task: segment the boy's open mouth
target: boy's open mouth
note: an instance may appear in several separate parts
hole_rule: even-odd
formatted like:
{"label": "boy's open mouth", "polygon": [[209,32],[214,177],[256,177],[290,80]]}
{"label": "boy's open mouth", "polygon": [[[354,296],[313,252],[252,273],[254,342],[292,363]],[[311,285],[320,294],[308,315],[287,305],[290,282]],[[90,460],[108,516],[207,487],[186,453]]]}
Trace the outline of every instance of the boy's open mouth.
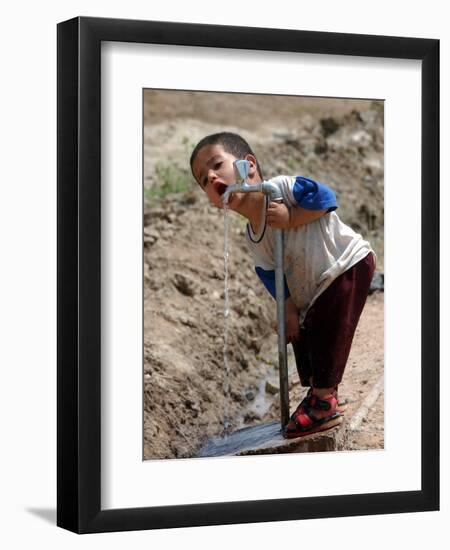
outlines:
{"label": "boy's open mouth", "polygon": [[219,183],[217,186],[217,190],[220,196],[222,196],[225,192],[227,187],[228,186],[222,183]]}

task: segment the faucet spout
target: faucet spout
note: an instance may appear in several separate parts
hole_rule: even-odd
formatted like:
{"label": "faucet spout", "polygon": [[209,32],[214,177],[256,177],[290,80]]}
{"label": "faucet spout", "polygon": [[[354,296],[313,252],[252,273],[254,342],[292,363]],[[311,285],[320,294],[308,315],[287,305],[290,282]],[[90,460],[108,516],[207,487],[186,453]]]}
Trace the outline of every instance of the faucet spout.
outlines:
{"label": "faucet spout", "polygon": [[224,204],[228,204],[229,196],[233,193],[238,193],[261,192],[267,195],[269,195],[272,201],[281,202],[282,200],[282,196],[280,191],[278,187],[273,183],[269,181],[264,181],[261,183],[253,184],[249,184],[245,182],[235,184],[228,186],[223,196],[222,195]]}
{"label": "faucet spout", "polygon": [[233,166],[237,181],[238,183],[228,186],[223,196],[223,204],[228,204],[230,194],[240,192],[240,193],[257,192],[261,192],[270,196],[273,201],[282,202],[282,196],[278,187],[270,181],[263,181],[262,183],[252,184],[251,185],[246,182],[250,168],[250,162],[244,159],[241,159],[234,161]]}
{"label": "faucet spout", "polygon": [[228,203],[230,195],[238,192],[243,193],[256,192],[261,191],[261,184],[251,185],[245,182],[241,182],[243,183],[238,183],[228,186],[222,197],[224,204]]}

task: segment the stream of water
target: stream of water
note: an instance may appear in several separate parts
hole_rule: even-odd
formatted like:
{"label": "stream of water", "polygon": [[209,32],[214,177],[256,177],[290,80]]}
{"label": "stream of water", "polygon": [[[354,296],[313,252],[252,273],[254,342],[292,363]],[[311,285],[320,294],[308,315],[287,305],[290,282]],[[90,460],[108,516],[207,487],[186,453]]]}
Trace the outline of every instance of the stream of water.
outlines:
{"label": "stream of water", "polygon": [[230,312],[229,303],[228,273],[229,269],[229,211],[227,202],[224,202],[224,333],[223,356],[223,360],[225,369],[223,386],[225,399],[223,429],[223,434],[226,438],[230,428],[229,411],[230,389],[230,369],[228,359],[228,343],[229,321]]}

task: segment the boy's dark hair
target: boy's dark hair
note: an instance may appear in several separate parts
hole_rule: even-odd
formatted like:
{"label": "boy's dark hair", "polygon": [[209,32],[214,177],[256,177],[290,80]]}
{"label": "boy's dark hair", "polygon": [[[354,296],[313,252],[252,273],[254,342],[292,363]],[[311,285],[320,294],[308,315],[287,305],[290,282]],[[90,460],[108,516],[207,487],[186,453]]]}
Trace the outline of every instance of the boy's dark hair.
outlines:
{"label": "boy's dark hair", "polygon": [[[193,163],[199,151],[204,147],[208,145],[215,145],[219,144],[223,146],[224,150],[239,159],[243,159],[247,154],[251,154],[256,157],[250,146],[240,135],[229,132],[220,132],[218,133],[212,134],[205,137],[198,143],[191,154],[190,160],[191,172]],[[262,180],[263,178],[261,168],[257,160],[257,171]]]}

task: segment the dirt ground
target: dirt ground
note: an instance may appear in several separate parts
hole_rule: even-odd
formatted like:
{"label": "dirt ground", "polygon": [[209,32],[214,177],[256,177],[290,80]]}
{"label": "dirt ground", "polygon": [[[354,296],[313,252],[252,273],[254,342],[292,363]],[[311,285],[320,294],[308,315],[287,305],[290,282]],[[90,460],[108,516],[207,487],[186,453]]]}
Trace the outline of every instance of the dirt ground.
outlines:
{"label": "dirt ground", "polygon": [[[279,406],[275,304],[255,275],[245,243],[245,221],[236,214],[231,214],[229,288],[231,309],[227,352],[230,374],[227,383],[224,363],[224,214],[211,206],[190,175],[188,159],[194,144],[203,136],[224,129],[241,133],[252,145],[267,178],[282,173],[305,175],[330,185],[337,193],[340,217],[371,242],[377,254],[377,271],[383,273],[383,190],[383,104],[379,102],[322,99],[147,91],[144,102],[144,173],[145,195],[144,226],[144,459],[196,456],[204,439],[222,433],[225,415],[233,429],[279,418]],[[384,293],[378,290],[370,295],[359,324],[340,392],[348,402],[348,417],[358,408],[384,369]],[[384,443],[383,394],[381,394],[362,425],[349,441],[348,449],[381,448]],[[299,385],[291,352],[289,356],[291,409],[296,406],[304,391]]]}

